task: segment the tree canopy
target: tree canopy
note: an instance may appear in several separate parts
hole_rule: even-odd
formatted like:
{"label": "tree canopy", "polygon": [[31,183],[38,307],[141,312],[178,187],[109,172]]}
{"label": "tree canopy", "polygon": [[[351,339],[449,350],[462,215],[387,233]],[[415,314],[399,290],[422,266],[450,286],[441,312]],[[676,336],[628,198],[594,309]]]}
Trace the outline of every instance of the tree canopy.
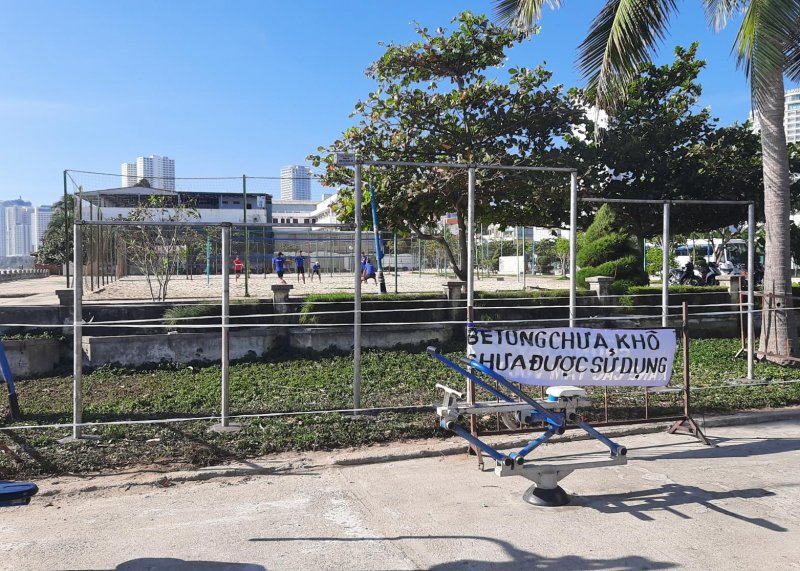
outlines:
{"label": "tree canopy", "polygon": [[[527,35],[493,25],[486,17],[464,12],[454,19],[455,30],[417,28],[418,40],[406,45],[388,44],[384,55],[371,65],[366,74],[377,82],[377,88],[354,107],[358,124],[345,131],[342,137],[309,158],[315,166],[326,163],[323,185],[352,185],[352,172],[333,166],[333,152],[348,151],[369,159],[426,162],[482,163],[508,165],[565,166],[563,140],[582,119],[583,111],[573,105],[561,86],[550,86],[551,73],[543,68],[510,68],[506,82],[488,78],[487,69],[502,66],[507,49],[526,39]],[[456,214],[461,259],[466,261],[467,172],[459,169],[397,167],[364,169],[364,180],[376,190],[382,224],[391,230],[410,230],[425,238],[437,239],[446,249],[451,266],[462,280],[466,273],[442,235],[435,235],[432,224],[448,212]],[[565,176],[514,171],[480,170],[476,178],[476,222],[506,225],[558,225],[565,221],[568,212]],[[343,220],[353,219],[353,199],[351,189],[342,189],[338,214]]]}
{"label": "tree canopy", "polygon": [[[688,48],[676,47],[674,62],[666,65],[643,64],[640,73],[625,85],[626,104],[609,117],[605,128],[590,126],[594,136],[572,143],[582,163],[581,191],[584,195],[618,199],[679,200],[759,200],[758,190],[762,180],[759,137],[746,126],[718,127],[709,110],[697,107],[702,88],[696,78],[705,64],[696,58],[697,43]],[[734,224],[747,218],[746,206],[719,206],[680,205],[675,207],[670,226],[673,233],[705,232]],[[662,219],[658,205],[617,204],[615,208],[630,230],[641,239],[661,233]]]}

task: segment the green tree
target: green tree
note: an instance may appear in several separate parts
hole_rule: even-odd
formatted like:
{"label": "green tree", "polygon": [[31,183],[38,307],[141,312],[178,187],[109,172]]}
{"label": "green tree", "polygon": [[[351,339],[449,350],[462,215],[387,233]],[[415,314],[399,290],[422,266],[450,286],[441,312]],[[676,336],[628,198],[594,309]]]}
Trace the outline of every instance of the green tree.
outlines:
{"label": "green tree", "polygon": [[73,260],[73,249],[74,199],[74,195],[67,195],[65,209],[65,200],[61,199],[52,206],[53,215],[43,235],[41,244],[37,253],[37,261],[44,264],[58,264],[62,265]]}
{"label": "green tree", "polygon": [[[574,107],[560,86],[547,87],[552,74],[542,68],[509,68],[507,83],[487,78],[486,69],[502,65],[507,50],[528,36],[495,26],[486,17],[464,12],[453,21],[458,26],[451,32],[417,27],[418,41],[403,45],[388,44],[384,55],[371,66],[366,74],[377,82],[376,89],[354,107],[359,123],[346,131],[340,139],[309,158],[315,166],[326,164],[323,185],[352,185],[352,171],[333,166],[333,152],[350,150],[370,159],[430,162],[491,163],[507,165],[563,166],[562,140],[582,118],[583,112]],[[457,277],[466,280],[466,271],[441,231],[436,231],[438,217],[448,213],[456,213],[460,259],[466,261],[467,173],[463,170],[406,167],[364,169],[363,178],[376,189],[382,223],[392,230],[411,231],[424,238],[440,242]],[[476,223],[505,225],[557,225],[567,218],[567,195],[563,176],[508,171],[488,170],[478,172],[476,188]],[[337,209],[343,220],[353,220],[353,191],[344,189]],[[369,201],[364,200],[364,220],[368,220]]]}
{"label": "green tree", "polygon": [[[645,257],[646,271],[648,275],[661,276],[663,268],[663,248],[660,246],[657,246],[648,248]],[[673,250],[670,250],[669,255],[669,267],[673,268],[677,266],[677,264]]]}
{"label": "green tree", "polygon": [[615,278],[609,289],[615,293],[624,293],[631,285],[643,285],[648,283],[648,275],[643,271],[642,252],[636,249],[633,238],[629,233],[623,230],[615,212],[610,205],[605,204],[598,210],[594,220],[579,240],[576,262],[580,269],[577,274],[577,281],[581,286],[586,287],[586,278],[594,276],[607,276]]}
{"label": "green tree", "polygon": [[[717,129],[708,109],[697,109],[701,88],[696,79],[705,62],[696,59],[697,43],[687,49],[676,47],[674,63],[657,67],[651,64],[643,64],[638,75],[625,86],[626,105],[608,118],[608,124],[597,136],[571,142],[584,163],[581,184],[584,195],[621,199],[676,200],[680,199],[699,200],[711,196],[721,200],[754,200],[757,195],[756,189],[762,178],[758,137],[745,127],[739,126]],[[707,231],[747,220],[747,212],[744,206],[721,206],[675,205],[670,228],[677,233]],[[639,240],[640,250],[646,237],[661,234],[663,216],[653,205],[623,204],[614,205],[620,217]]]}
{"label": "green tree", "polygon": [[[750,80],[752,99],[761,130],[765,217],[767,226],[765,253],[765,293],[776,295],[783,310],[762,312],[761,350],[772,355],[796,354],[797,350],[797,326],[792,309],[790,263],[790,173],[784,126],[784,76],[795,81],[800,80],[800,3],[796,0],[702,0],[710,23],[718,30],[724,28],[733,15],[744,14],[735,45],[738,63]],[[663,39],[677,4],[676,0],[606,0],[579,49],[579,64],[587,79],[589,89],[599,106],[613,110],[624,100],[624,85],[637,74],[640,64],[649,60],[659,41]],[[561,0],[494,0],[500,20],[514,23],[524,29],[540,18],[545,1],[552,7],[558,7]],[[769,359],[784,362],[779,356]]]}
{"label": "green tree", "polygon": [[[165,225],[127,225],[119,227],[118,234],[124,245],[125,255],[145,275],[152,301],[166,301],[169,282],[178,270],[182,254],[187,244],[198,243],[198,234],[187,226],[169,224]],[[199,219],[199,214],[195,208],[186,202],[176,203],[171,196],[150,195],[145,203],[132,209],[126,219],[130,221],[180,223]]]}
{"label": "green tree", "polygon": [[570,244],[568,239],[562,238],[557,238],[555,244],[555,252],[560,262],[561,268],[561,273],[562,277],[566,276],[566,271],[570,261]]}

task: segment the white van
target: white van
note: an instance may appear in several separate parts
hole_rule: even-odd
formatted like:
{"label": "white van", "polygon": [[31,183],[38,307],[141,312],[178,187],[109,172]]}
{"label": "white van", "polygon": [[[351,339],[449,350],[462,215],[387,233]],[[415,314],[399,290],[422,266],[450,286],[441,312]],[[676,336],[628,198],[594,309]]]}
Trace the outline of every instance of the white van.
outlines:
{"label": "white van", "polygon": [[675,260],[678,267],[682,267],[693,258],[696,262],[704,258],[707,262],[713,261],[720,265],[729,263],[734,266],[747,264],[747,244],[745,240],[739,239],[732,239],[723,245],[721,239],[696,240],[677,246],[674,250]]}

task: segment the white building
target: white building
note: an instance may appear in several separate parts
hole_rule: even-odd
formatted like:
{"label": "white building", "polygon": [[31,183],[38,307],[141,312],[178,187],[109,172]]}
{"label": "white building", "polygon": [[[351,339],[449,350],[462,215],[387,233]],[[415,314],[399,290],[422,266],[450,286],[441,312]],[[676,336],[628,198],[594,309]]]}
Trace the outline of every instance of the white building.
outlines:
{"label": "white building", "polygon": [[795,88],[787,91],[785,95],[785,114],[784,123],[786,131],[787,143],[793,143],[800,142],[800,88]]}
{"label": "white building", "polygon": [[[787,143],[795,143],[800,142],[800,88],[796,88],[785,91],[784,125]],[[760,132],[760,122],[752,111],[749,118],[753,125],[753,131]]]}
{"label": "white building", "polygon": [[26,206],[15,204],[23,201],[11,201],[3,207],[3,228],[4,256],[8,257],[23,256],[31,255],[32,250],[32,217],[34,210],[28,202]]}
{"label": "white building", "polygon": [[311,173],[310,169],[304,166],[294,165],[290,165],[282,168],[280,172],[280,200],[309,201],[311,198]]}
{"label": "white building", "polygon": [[32,216],[32,224],[31,233],[32,247],[33,251],[38,251],[44,234],[53,217],[53,211],[51,206],[41,205],[43,206],[35,207]]}
{"label": "white building", "polygon": [[121,168],[121,187],[127,187],[134,186],[142,179],[147,179],[151,187],[167,190],[175,190],[175,161],[165,156],[152,155],[149,157],[137,157],[136,163],[122,163]]}

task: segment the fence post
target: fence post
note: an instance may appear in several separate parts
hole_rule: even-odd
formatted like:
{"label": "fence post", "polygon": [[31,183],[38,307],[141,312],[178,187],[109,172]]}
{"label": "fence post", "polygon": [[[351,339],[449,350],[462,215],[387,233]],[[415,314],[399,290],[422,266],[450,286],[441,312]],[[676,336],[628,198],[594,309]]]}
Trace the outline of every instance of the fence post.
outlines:
{"label": "fence post", "polygon": [[669,259],[670,222],[670,202],[665,202],[663,206],[663,223],[662,246],[662,327],[668,327],[669,302]]}
{"label": "fence post", "polygon": [[244,268],[245,278],[244,282],[245,286],[245,292],[244,297],[249,297],[249,277],[248,275],[250,270],[249,253],[249,233],[247,223],[247,198],[246,175],[242,175],[243,195],[243,217],[244,231],[245,253],[245,266]]}
{"label": "fence post", "polygon": [[569,306],[569,327],[575,327],[576,315],[576,301],[577,273],[576,255],[578,202],[577,197],[577,172],[572,170],[570,184],[570,239],[569,250],[570,262],[570,283]]}
{"label": "fence post", "polygon": [[82,435],[82,370],[83,360],[82,337],[82,301],[83,279],[82,265],[81,230],[82,219],[75,217],[73,235],[74,239],[73,256],[74,271],[73,278],[73,403],[73,428],[72,435],[59,439],[61,444],[83,439],[95,439],[99,437]]}
{"label": "fence post", "polygon": [[353,393],[353,409],[361,409],[360,394],[361,339],[361,290],[362,214],[362,165],[357,162],[355,166],[355,214],[354,273],[354,368]]}
{"label": "fence post", "polygon": [[82,436],[82,386],[82,359],[83,355],[82,346],[82,294],[83,286],[81,228],[81,220],[74,220],[74,257],[73,292],[74,296],[73,307],[73,429],[73,438],[79,440]]}
{"label": "fence post", "polygon": [[231,229],[231,223],[222,223],[222,285],[221,318],[221,406],[220,423],[211,427],[212,432],[234,432],[240,430],[241,426],[229,423],[229,359],[230,355],[229,342],[230,335],[229,324],[230,313],[229,308],[230,291],[229,284],[229,268]]}
{"label": "fence post", "polygon": [[64,253],[64,258],[66,282],[66,288],[69,288],[70,282],[69,261],[68,243],[69,245],[69,226],[68,222],[69,218],[68,213],[68,207],[67,202],[68,202],[67,179],[67,170],[63,170],[63,211],[65,232]]}
{"label": "fence post", "polygon": [[688,306],[686,302],[682,302],[682,340],[683,374],[684,410],[683,417],[678,420],[668,429],[668,433],[680,433],[689,434],[697,438],[706,445],[713,446],[691,415],[690,385],[689,356],[689,331]]}
{"label": "fence post", "polygon": [[748,286],[747,297],[748,301],[747,320],[747,378],[751,381],[754,377],[754,302],[755,272],[755,246],[754,242],[755,238],[756,225],[755,220],[755,205],[751,202],[748,206],[748,254],[747,265]]}

